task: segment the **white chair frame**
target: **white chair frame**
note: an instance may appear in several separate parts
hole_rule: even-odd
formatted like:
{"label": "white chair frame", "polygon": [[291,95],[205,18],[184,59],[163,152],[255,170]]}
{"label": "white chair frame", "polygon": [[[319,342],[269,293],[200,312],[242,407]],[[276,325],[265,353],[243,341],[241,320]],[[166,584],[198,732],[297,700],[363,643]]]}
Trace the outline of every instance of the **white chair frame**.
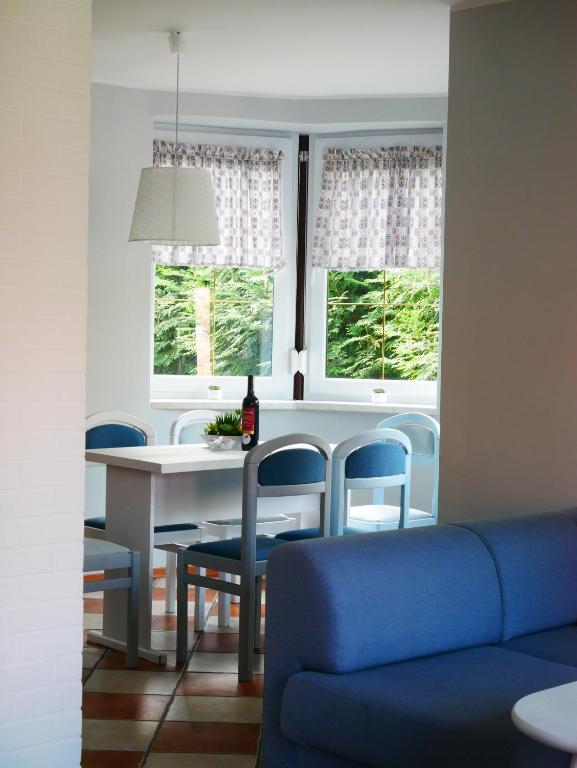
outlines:
{"label": "white chair frame", "polygon": [[[409,517],[410,483],[412,447],[409,439],[401,430],[389,429],[374,429],[359,434],[345,440],[333,449],[333,462],[331,504],[331,535],[342,535],[344,527],[348,524],[348,518],[350,506],[350,492],[355,489],[382,489],[386,487],[401,486],[401,496],[398,528],[408,527]],[[362,478],[347,478],[345,472],[346,459],[356,450],[369,445],[382,442],[395,443],[401,446],[405,453],[405,472],[401,474]]]}
{"label": "white chair frame", "polygon": [[[243,498],[242,509],[243,531],[241,539],[241,560],[181,549],[178,554],[177,583],[177,660],[183,662],[187,655],[188,615],[188,585],[194,585],[197,593],[195,605],[201,604],[203,588],[210,588],[240,596],[239,659],[238,677],[240,682],[251,680],[253,676],[253,652],[260,639],[261,612],[260,607],[260,584],[262,576],[266,573],[267,561],[256,561],[257,507],[259,497],[281,497],[316,494],[320,494],[320,533],[328,536],[331,483],[331,449],[329,444],[320,437],[302,433],[296,433],[269,440],[246,453],[243,474]],[[267,456],[291,446],[314,448],[325,458],[325,482],[297,485],[261,486],[258,482],[259,465]],[[200,573],[192,574],[188,573],[188,565],[194,565],[198,568],[212,568],[220,572],[240,576],[240,584],[218,578],[208,578]]]}
{"label": "white chair frame", "polygon": [[[218,411],[197,409],[184,413],[175,420],[171,426],[170,433],[170,445],[179,445],[182,431],[193,424],[206,424],[214,421]],[[234,520],[220,523],[206,519],[200,524],[204,534],[220,540],[233,538],[241,535],[241,519],[239,517],[238,522]],[[300,526],[300,513],[291,514],[282,521],[257,520],[257,533],[273,535]],[[230,626],[230,601],[238,603],[240,598],[236,595],[231,595],[224,593],[219,593],[218,604],[218,623],[220,627]],[[167,553],[167,564],[169,557],[177,557],[168,549],[164,549]],[[229,574],[221,574],[221,578],[227,579]],[[232,577],[238,584],[238,577]]]}

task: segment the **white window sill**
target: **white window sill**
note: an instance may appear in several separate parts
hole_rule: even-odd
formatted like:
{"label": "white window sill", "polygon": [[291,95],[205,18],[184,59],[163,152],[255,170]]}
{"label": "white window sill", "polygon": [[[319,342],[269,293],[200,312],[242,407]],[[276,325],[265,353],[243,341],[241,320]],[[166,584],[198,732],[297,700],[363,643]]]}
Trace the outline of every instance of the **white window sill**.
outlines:
{"label": "white window sill", "polygon": [[[259,403],[262,410],[288,411],[326,411],[349,412],[399,413],[404,412],[423,412],[435,416],[439,410],[435,404],[402,403],[389,402],[382,404],[375,404],[371,402],[347,401],[324,401],[266,400],[260,399]],[[153,409],[186,411],[196,409],[209,409],[214,410],[239,408],[241,404],[240,400],[224,399],[220,400],[198,399],[151,399],[150,404]]]}

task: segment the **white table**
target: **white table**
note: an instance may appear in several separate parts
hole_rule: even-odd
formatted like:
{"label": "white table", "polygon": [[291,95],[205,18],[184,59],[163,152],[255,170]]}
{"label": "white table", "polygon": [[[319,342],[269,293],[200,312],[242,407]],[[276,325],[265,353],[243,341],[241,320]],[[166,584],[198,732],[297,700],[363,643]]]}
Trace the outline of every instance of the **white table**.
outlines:
{"label": "white table", "polygon": [[[211,451],[204,445],[159,446],[90,450],[85,455],[87,461],[106,465],[106,538],[141,553],[140,617],[139,622],[139,652],[142,657],[160,663],[166,662],[166,653],[153,649],[151,630],[153,559],[153,531],[155,525],[170,522],[188,521],[197,522],[209,519],[241,516],[242,469],[246,453],[241,451]],[[103,633],[89,633],[90,640],[116,649],[124,649],[126,614],[124,598],[111,591],[104,595]],[[259,503],[277,513],[295,511],[295,499],[262,499]],[[300,510],[318,515],[318,498],[303,497]]]}
{"label": "white table", "polygon": [[512,719],[517,728],[528,736],[549,746],[572,754],[571,768],[577,768],[577,681],[548,689],[531,694],[519,700],[512,709]]}

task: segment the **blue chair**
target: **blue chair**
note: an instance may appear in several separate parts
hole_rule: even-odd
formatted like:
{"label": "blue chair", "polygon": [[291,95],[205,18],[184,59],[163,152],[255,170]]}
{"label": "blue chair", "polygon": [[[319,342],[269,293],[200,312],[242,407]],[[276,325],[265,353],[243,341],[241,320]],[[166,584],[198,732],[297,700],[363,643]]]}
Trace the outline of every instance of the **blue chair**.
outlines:
{"label": "blue chair", "polygon": [[[253,678],[253,652],[260,644],[261,600],[261,582],[266,570],[268,556],[272,549],[282,544],[281,540],[264,535],[257,535],[257,514],[258,498],[273,498],[320,494],[320,524],[323,532],[328,533],[329,522],[328,513],[330,503],[331,447],[321,437],[298,433],[270,440],[246,453],[243,473],[242,536],[236,538],[193,545],[178,552],[177,581],[177,660],[185,663],[187,654],[188,614],[188,585],[196,587],[196,605],[201,604],[203,587],[240,596],[239,658],[238,677],[241,682]],[[210,569],[240,577],[240,584],[198,573],[201,568]],[[187,572],[190,565],[196,566],[196,574]]]}
{"label": "blue chair", "polygon": [[[154,428],[142,419],[127,413],[112,411],[93,414],[86,418],[85,450],[93,450],[110,448],[151,446],[156,444],[156,436]],[[154,545],[164,545],[176,542],[189,542],[200,538],[201,533],[198,525],[191,522],[177,522],[157,525],[154,529]],[[166,552],[166,592],[165,605],[167,613],[175,613],[176,576],[176,555],[171,552]],[[105,515],[85,519],[84,524],[85,537],[97,539],[106,539],[106,524]]]}
{"label": "blue chair", "polygon": [[[433,468],[431,512],[410,507],[408,521],[410,527],[436,524],[438,519],[439,450],[439,439],[440,431],[438,422],[430,416],[420,413],[407,413],[393,416],[384,420],[377,425],[377,429],[392,428],[401,431],[410,439],[412,448],[412,465],[428,465]],[[370,531],[385,530],[398,527],[399,517],[398,507],[385,504],[383,487],[373,490],[373,504],[353,507],[349,510],[349,522],[355,527]]]}
{"label": "blue chair", "polygon": [[347,532],[351,491],[383,489],[389,487],[400,487],[400,503],[396,515],[395,527],[404,528],[408,526],[409,516],[410,483],[412,447],[409,439],[403,432],[393,429],[377,429],[364,432],[347,439],[339,444],[333,451],[333,470],[331,500],[331,535],[341,535]]}

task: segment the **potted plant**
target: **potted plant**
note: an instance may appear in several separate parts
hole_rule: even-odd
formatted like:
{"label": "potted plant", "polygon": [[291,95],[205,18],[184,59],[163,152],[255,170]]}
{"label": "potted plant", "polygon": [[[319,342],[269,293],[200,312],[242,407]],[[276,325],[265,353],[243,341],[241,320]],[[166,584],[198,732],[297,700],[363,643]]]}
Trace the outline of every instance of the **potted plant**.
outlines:
{"label": "potted plant", "polygon": [[208,386],[208,400],[218,400],[222,399],[223,393],[222,387],[220,385],[212,384]]}
{"label": "potted plant", "polygon": [[209,448],[217,450],[223,450],[235,448],[240,450],[241,446],[242,426],[242,412],[239,408],[235,410],[216,414],[214,421],[205,425],[203,437]]}
{"label": "potted plant", "polygon": [[387,399],[387,393],[385,389],[381,388],[374,388],[371,393],[372,402],[377,404],[382,403],[386,403]]}

